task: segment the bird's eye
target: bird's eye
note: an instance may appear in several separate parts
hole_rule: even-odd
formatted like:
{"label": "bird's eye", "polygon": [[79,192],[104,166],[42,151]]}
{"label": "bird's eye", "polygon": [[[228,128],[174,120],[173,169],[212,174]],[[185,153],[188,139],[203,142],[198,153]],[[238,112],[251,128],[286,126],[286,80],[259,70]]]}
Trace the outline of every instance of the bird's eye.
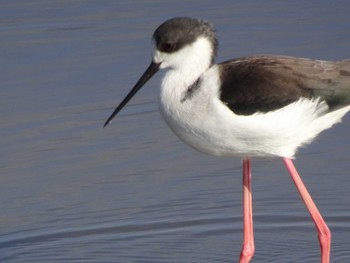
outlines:
{"label": "bird's eye", "polygon": [[175,50],[175,46],[176,46],[174,43],[166,42],[161,45],[161,49],[163,52],[167,52],[167,53],[171,52]]}

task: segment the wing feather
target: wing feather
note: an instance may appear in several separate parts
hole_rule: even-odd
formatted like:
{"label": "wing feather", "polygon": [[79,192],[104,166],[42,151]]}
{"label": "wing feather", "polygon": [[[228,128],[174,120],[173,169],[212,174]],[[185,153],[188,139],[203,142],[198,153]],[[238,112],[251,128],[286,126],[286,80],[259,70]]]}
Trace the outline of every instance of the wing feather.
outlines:
{"label": "wing feather", "polygon": [[326,101],[330,108],[338,108],[342,106],[350,104],[350,60],[335,62],[298,58],[283,56],[254,56],[252,57],[245,57],[232,60],[219,64],[221,71],[221,100],[233,111],[237,114],[248,115],[258,112],[265,112],[278,109],[300,99],[301,97],[312,98],[320,98]]}

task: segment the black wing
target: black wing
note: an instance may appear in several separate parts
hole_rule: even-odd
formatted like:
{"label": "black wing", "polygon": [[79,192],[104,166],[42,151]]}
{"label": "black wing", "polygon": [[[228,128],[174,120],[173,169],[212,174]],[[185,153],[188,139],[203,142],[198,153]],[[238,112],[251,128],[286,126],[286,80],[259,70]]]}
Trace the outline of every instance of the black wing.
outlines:
{"label": "black wing", "polygon": [[331,108],[338,107],[350,104],[350,60],[335,62],[322,61],[282,56],[254,56],[232,60],[219,64],[221,71],[221,100],[233,111],[237,114],[248,115],[258,112],[264,112],[276,110],[289,104],[303,97],[309,98],[318,97],[326,101]]}

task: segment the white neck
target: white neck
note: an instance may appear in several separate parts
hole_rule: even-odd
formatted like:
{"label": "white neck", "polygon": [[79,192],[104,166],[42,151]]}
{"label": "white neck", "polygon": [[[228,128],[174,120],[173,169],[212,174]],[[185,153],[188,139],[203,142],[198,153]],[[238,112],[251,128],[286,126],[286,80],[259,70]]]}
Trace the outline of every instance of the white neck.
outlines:
{"label": "white neck", "polygon": [[[162,82],[160,94],[160,111],[167,123],[177,135],[183,138],[181,131],[190,129],[190,124],[192,120],[192,115],[187,113],[192,112],[190,108],[195,104],[182,102],[188,90],[189,86],[193,84],[198,78],[210,68],[212,60],[213,50],[212,45],[208,39],[203,37],[196,40],[196,41],[174,53],[162,53],[158,51],[155,52],[154,61],[161,64],[161,68],[168,68]],[[178,129],[179,125],[183,128]]]}

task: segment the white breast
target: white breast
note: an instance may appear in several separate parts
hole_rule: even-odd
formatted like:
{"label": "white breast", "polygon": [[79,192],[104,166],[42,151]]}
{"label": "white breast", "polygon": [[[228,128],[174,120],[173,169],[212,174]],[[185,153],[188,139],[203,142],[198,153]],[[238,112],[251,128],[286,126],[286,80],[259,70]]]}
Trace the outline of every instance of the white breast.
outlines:
{"label": "white breast", "polygon": [[178,137],[197,150],[214,155],[248,157],[293,157],[299,147],[311,142],[320,132],[334,125],[350,110],[350,106],[345,107],[329,113],[327,103],[316,100],[302,99],[283,108],[269,113],[259,113],[247,116],[234,114],[220,99],[219,88],[220,84],[218,66],[213,66],[201,76],[201,84],[192,97],[181,102],[187,87],[178,71],[172,70],[168,71],[163,80],[160,95],[160,112],[169,126]]}

